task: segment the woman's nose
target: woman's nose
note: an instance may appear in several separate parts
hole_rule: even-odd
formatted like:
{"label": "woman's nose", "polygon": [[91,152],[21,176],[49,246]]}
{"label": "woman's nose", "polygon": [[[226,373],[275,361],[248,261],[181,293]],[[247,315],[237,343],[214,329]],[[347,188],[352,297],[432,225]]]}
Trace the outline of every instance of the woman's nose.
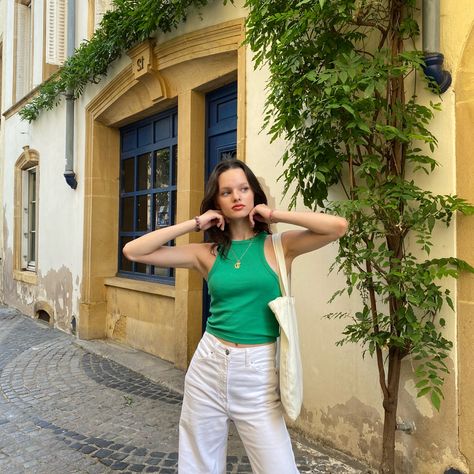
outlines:
{"label": "woman's nose", "polygon": [[235,201],[240,200],[240,193],[236,190],[234,191],[233,192],[233,198]]}

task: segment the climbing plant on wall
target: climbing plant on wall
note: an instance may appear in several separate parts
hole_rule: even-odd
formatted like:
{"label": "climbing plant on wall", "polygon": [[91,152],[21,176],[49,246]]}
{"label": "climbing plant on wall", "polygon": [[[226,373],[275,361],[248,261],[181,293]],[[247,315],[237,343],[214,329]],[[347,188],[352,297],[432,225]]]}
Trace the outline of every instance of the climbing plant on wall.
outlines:
{"label": "climbing plant on wall", "polygon": [[[348,319],[340,344],[358,343],[376,360],[385,415],[380,473],[395,473],[394,449],[399,386],[402,360],[412,355],[418,396],[428,396],[438,411],[443,397],[442,387],[452,344],[444,335],[445,318],[454,308],[450,293],[442,284],[445,277],[457,278],[462,270],[474,271],[467,263],[455,258],[430,258],[433,231],[440,224],[450,225],[456,211],[472,215],[474,207],[457,196],[436,194],[419,186],[417,182],[420,173],[431,175],[439,165],[432,155],[438,141],[428,127],[439,105],[432,94],[433,102],[419,101],[417,93],[428,84],[422,73],[423,58],[415,43],[419,33],[415,0],[287,0],[275,1],[248,0],[247,42],[255,54],[256,66],[266,64],[270,72],[267,93],[265,124],[273,138],[282,137],[288,141],[288,149],[282,157],[286,190],[293,189],[292,205],[300,196],[307,207],[319,207],[344,216],[349,220],[349,232],[340,241],[339,253],[333,267],[346,275],[346,286],[332,297],[358,294],[361,308],[353,314],[339,313],[328,317]],[[347,200],[329,201],[327,192],[334,184],[344,190]]]}
{"label": "climbing plant on wall", "polygon": [[50,110],[58,105],[66,93],[70,91],[75,98],[79,97],[88,83],[96,83],[107,74],[108,67],[126,51],[136,44],[150,37],[158,31],[169,32],[185,20],[188,12],[193,8],[198,9],[207,4],[207,0],[113,0],[114,8],[106,13],[97,29],[89,41],[82,42],[73,55],[67,59],[62,67],[47,81],[41,85],[37,94],[30,102],[21,109],[19,113],[22,118],[30,122],[36,120],[42,110]]}

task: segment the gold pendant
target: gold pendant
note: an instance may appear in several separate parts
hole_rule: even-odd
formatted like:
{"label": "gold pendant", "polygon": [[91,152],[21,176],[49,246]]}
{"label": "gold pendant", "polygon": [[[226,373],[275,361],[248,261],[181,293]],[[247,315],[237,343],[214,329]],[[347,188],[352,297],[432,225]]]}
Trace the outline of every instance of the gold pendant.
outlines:
{"label": "gold pendant", "polygon": [[240,267],[240,261],[238,261],[234,264],[234,268],[236,269],[239,269]]}

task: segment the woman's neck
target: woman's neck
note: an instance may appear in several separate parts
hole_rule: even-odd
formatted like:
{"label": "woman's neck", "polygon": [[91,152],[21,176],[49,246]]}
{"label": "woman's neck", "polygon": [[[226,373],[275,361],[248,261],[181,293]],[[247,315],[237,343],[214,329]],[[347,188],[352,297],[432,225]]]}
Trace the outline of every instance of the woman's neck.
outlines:
{"label": "woman's neck", "polygon": [[255,235],[255,231],[250,225],[250,224],[247,218],[245,221],[234,221],[230,223],[230,232],[232,240],[247,240],[253,238]]}

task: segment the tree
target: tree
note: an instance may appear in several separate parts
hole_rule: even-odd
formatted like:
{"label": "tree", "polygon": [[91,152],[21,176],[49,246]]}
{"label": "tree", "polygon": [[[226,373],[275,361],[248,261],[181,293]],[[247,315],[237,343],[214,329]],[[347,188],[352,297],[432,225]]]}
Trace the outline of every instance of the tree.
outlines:
{"label": "tree", "polygon": [[[454,307],[448,289],[443,288],[441,280],[446,277],[457,278],[462,270],[474,271],[467,263],[455,258],[429,258],[433,230],[438,223],[449,225],[456,211],[472,215],[474,207],[457,196],[435,194],[418,186],[415,179],[419,173],[431,174],[439,164],[431,156],[438,142],[428,127],[440,104],[419,102],[416,91],[422,86],[437,87],[428,83],[421,72],[424,58],[415,46],[419,33],[415,0],[246,0],[249,9],[247,42],[255,54],[256,67],[267,63],[270,73],[267,91],[265,123],[272,138],[284,137],[289,145],[283,157],[286,192],[293,185],[292,206],[300,195],[305,205],[312,208],[320,207],[344,216],[349,220],[349,233],[340,240],[339,252],[333,268],[345,273],[347,284],[334,297],[358,291],[361,301],[361,309],[354,314],[332,314],[328,317],[350,318],[339,344],[351,342],[362,344],[365,352],[376,358],[385,415],[380,473],[395,473],[395,436],[401,361],[410,355],[417,361],[415,376],[419,396],[428,396],[438,411],[442,398],[443,374],[449,372],[445,361],[453,344],[443,336],[445,306]],[[334,185],[341,185],[347,197],[345,201],[328,201],[328,189]]]}

